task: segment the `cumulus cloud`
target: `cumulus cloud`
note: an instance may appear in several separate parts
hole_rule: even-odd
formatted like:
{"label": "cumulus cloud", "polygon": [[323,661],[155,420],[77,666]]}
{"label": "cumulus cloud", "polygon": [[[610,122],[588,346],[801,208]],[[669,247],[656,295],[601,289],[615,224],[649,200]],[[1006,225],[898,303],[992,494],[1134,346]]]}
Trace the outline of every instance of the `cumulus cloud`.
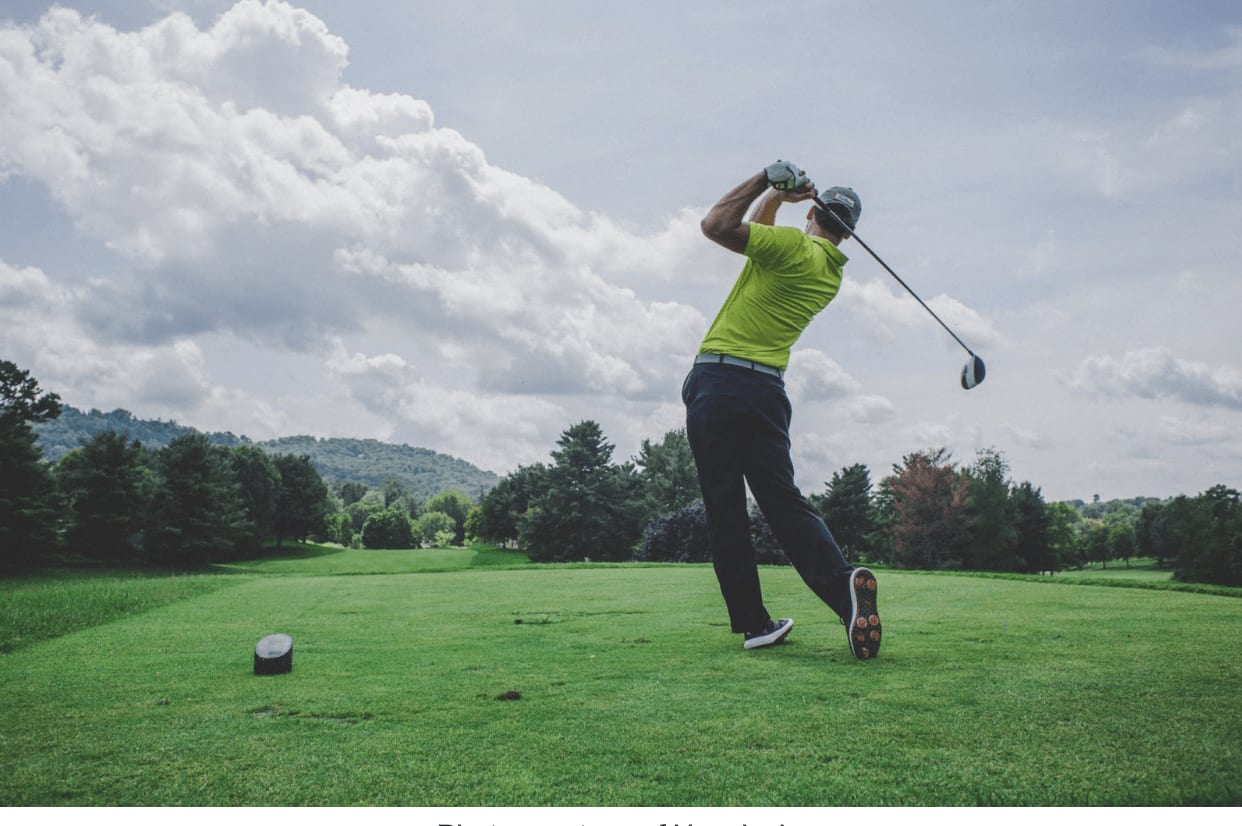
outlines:
{"label": "cumulus cloud", "polygon": [[[534,394],[597,394],[653,399],[676,382],[707,321],[689,304],[643,299],[624,282],[694,276],[695,247],[703,248],[694,211],[682,210],[650,237],[635,235],[601,215],[584,212],[549,187],[489,163],[482,149],[454,130],[438,127],[428,104],[409,95],[372,93],[343,83],[349,47],[313,15],[284,2],[242,0],[204,29],[185,14],[173,14],[136,32],[122,32],[67,8],[54,7],[32,26],[0,26],[0,79],[7,101],[0,113],[0,173],[41,181],[81,234],[114,250],[126,265],[105,277],[88,277],[70,291],[39,271],[4,269],[5,302],[23,310],[6,331],[6,346],[23,346],[57,381],[107,383],[128,406],[158,397],[163,409],[201,409],[238,392],[215,384],[197,342],[207,336],[226,336],[315,356],[360,406],[401,428],[453,433],[444,416],[517,440],[542,436],[518,424],[523,416],[541,423],[566,411]],[[366,339],[378,330],[399,331],[366,352],[346,352],[342,336]],[[441,384],[420,366],[429,361],[455,373],[453,386]],[[441,399],[443,415],[431,415],[432,399]],[[56,330],[56,344],[42,346],[48,330]]]}
{"label": "cumulus cloud", "polygon": [[119,407],[148,411],[150,415],[194,421],[209,429],[232,430],[261,438],[283,434],[289,420],[266,400],[256,399],[238,388],[215,384],[208,378],[202,346],[188,338],[177,338],[155,347],[98,343],[67,309],[82,301],[84,290],[59,286],[38,268],[15,268],[0,259],[0,328],[4,334],[4,357],[34,370],[44,387],[57,393],[64,387],[72,387],[81,404],[108,409]]}
{"label": "cumulus cloud", "polygon": [[862,393],[862,385],[839,364],[821,351],[810,348],[799,348],[792,352],[786,380],[787,391],[794,402],[830,402],[833,416],[861,422],[871,422],[891,419],[895,414],[893,403],[883,396]]}
{"label": "cumulus cloud", "polygon": [[[922,325],[939,330],[938,324],[916,300],[898,286],[892,289],[883,281],[874,279],[863,282],[846,281],[843,285],[838,301],[863,320],[863,329],[877,340],[888,342],[895,339],[899,332]],[[944,294],[937,294],[925,300],[930,308],[952,329],[975,348],[995,347],[1003,340],[991,322],[972,309],[956,299]]]}
{"label": "cumulus cloud", "polygon": [[1177,358],[1168,348],[1158,347],[1129,351],[1117,357],[1108,354],[1089,356],[1078,366],[1068,380],[1072,387],[1106,397],[1117,398],[1176,399],[1193,405],[1223,407],[1236,410],[1242,409],[1242,373],[1230,367],[1213,367],[1203,363]]}
{"label": "cumulus cloud", "polygon": [[398,354],[387,353],[375,356],[349,352],[342,341],[336,340],[326,362],[330,377],[375,417],[395,423],[387,436],[419,444],[438,444],[441,449],[485,467],[501,467],[514,463],[528,463],[542,459],[557,430],[567,425],[568,411],[558,404],[532,396],[512,396],[464,389],[434,381]]}

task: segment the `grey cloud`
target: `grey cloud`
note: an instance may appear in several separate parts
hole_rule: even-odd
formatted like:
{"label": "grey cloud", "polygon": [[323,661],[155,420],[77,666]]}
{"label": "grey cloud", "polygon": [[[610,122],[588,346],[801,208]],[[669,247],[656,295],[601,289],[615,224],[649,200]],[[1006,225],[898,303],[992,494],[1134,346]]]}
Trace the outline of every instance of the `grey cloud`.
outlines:
{"label": "grey cloud", "polygon": [[1119,357],[1108,355],[1090,356],[1081,363],[1069,380],[1072,387],[1107,397],[1118,398],[1176,399],[1193,405],[1223,407],[1242,411],[1242,373],[1227,367],[1214,368],[1203,363],[1178,359],[1168,348],[1158,347],[1130,351]]}

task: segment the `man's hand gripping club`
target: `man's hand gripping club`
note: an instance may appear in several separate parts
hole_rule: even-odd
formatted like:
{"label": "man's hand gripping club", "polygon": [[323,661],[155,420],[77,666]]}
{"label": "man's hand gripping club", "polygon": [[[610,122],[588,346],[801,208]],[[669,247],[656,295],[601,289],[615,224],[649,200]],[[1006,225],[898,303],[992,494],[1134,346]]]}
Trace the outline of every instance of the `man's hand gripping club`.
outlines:
{"label": "man's hand gripping club", "polygon": [[715,204],[701,222],[701,229],[706,237],[734,252],[741,253],[745,251],[749,238],[749,221],[744,220],[747,208],[767,190],[772,189],[755,207],[750,220],[756,223],[772,224],[781,203],[807,200],[816,196],[817,191],[803,170],[794,163],[778,160],[731,190]]}
{"label": "man's hand gripping club", "polygon": [[779,160],[765,167],[765,174],[769,185],[774,189],[780,191],[791,191],[803,189],[811,183],[804,170],[800,169],[795,163]]}

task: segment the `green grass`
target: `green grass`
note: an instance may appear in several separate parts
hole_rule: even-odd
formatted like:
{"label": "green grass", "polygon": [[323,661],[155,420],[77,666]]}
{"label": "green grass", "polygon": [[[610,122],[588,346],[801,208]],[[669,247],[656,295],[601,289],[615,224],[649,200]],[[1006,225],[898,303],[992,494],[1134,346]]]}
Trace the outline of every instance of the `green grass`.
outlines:
{"label": "green grass", "polygon": [[[788,568],[763,570],[770,609],[798,620],[788,644],[748,653],[729,629],[709,566],[528,566],[515,554],[476,550],[474,556],[349,551],[243,566],[249,573],[188,577],[205,585],[181,599],[20,648],[0,659],[0,805],[810,806],[837,805],[1168,805],[1242,803],[1242,602],[1232,597],[1153,590],[880,572],[885,641],[879,660],[862,664],[849,657],[842,628]],[[272,678],[251,674],[253,642],[277,630],[295,638],[294,672]],[[334,575],[407,564],[443,571]],[[71,596],[77,580],[60,581]]]}
{"label": "green grass", "polygon": [[255,561],[216,566],[220,569],[238,572],[272,574],[309,574],[316,575],[438,573],[484,567],[529,567],[533,565],[525,554],[481,545],[464,548],[412,549],[402,550],[351,550],[311,544],[287,545],[279,555]]}
{"label": "green grass", "polygon": [[227,577],[217,576],[158,574],[146,572],[121,573],[103,570],[79,570],[69,573],[55,573],[11,579],[0,579],[0,654],[5,654],[36,643],[88,628],[139,614],[158,607],[221,589],[235,583]]}

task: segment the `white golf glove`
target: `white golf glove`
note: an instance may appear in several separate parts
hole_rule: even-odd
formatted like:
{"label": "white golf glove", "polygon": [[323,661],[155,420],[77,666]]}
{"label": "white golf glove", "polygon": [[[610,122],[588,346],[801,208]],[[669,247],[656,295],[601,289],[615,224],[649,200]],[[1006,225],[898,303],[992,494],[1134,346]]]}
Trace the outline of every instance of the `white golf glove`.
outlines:
{"label": "white golf glove", "polygon": [[787,161],[779,160],[765,168],[766,177],[770,185],[775,189],[781,191],[798,190],[810,182],[804,170]]}

